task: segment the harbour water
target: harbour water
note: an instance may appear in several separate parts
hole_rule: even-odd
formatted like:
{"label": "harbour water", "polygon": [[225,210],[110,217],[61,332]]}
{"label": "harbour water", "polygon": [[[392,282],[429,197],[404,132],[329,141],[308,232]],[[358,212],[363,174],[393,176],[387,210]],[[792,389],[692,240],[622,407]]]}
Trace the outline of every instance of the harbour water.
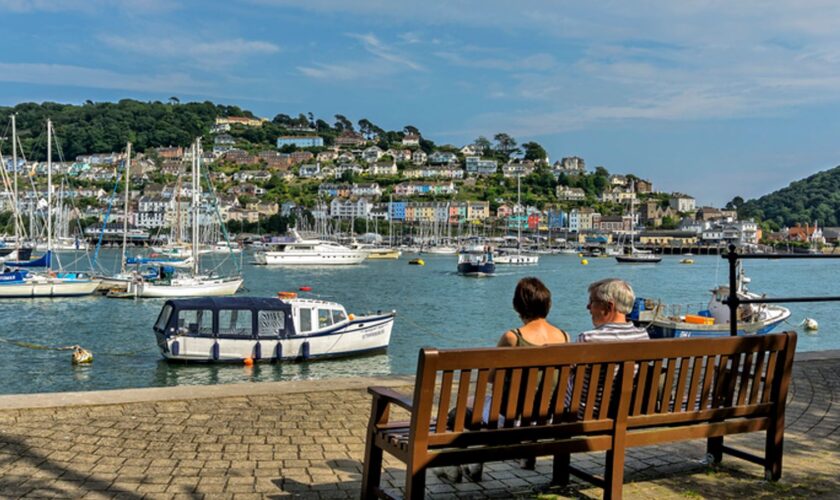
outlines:
{"label": "harbour water", "polygon": [[[466,278],[455,274],[456,256],[423,255],[426,266],[409,266],[407,257],[394,261],[368,261],[359,266],[337,267],[276,268],[249,265],[250,254],[245,255],[245,295],[274,296],[276,292],[310,286],[313,292],[304,295],[343,303],[351,314],[395,309],[398,313],[388,353],[353,359],[282,364],[234,365],[171,364],[161,359],[151,328],[162,305],[162,300],[116,300],[97,296],[78,299],[7,300],[0,303],[0,393],[26,393],[301,379],[364,375],[414,374],[418,349],[428,345],[442,348],[492,346],[505,330],[520,325],[510,301],[517,279],[531,275],[540,277],[554,293],[550,321],[573,334],[591,327],[587,307],[587,284],[604,277],[618,277],[630,281],[639,296],[662,299],[664,303],[694,304],[696,310],[709,301],[709,289],[728,280],[727,262],[716,256],[697,256],[693,265],[679,264],[680,256],[666,256],[660,264],[621,265],[611,258],[592,258],[585,267],[575,255],[541,256],[539,266],[499,266],[495,278]],[[771,296],[811,296],[840,295],[840,260],[758,260],[745,263],[751,290]],[[815,318],[822,328],[816,333],[801,333],[798,351],[816,351],[840,348],[836,317],[837,303],[790,304],[792,315],[788,323],[777,330],[794,328],[805,317]],[[78,344],[93,352],[95,361],[87,366],[71,366],[69,352],[37,348],[43,346],[68,346]],[[119,253],[105,249],[100,257],[113,262]]]}

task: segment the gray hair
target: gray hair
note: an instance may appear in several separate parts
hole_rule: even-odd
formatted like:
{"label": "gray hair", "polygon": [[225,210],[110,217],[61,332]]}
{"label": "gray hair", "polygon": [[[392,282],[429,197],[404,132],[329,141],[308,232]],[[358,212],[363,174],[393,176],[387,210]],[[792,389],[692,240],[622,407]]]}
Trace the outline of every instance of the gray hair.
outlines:
{"label": "gray hair", "polygon": [[635,294],[630,284],[623,280],[615,278],[608,278],[593,283],[588,287],[590,297],[602,303],[614,303],[617,311],[624,314],[628,314],[632,311],[635,300]]}

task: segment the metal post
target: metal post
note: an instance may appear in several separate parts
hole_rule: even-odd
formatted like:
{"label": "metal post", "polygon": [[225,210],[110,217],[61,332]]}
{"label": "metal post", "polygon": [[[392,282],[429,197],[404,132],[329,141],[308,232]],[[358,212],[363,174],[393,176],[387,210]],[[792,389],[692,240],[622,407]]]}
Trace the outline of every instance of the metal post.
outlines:
{"label": "metal post", "polygon": [[727,256],[729,264],[729,296],[727,299],[727,304],[730,310],[730,332],[731,336],[737,336],[737,311],[739,304],[739,298],[737,294],[737,263],[738,257],[735,245],[731,243],[728,248],[729,252]]}

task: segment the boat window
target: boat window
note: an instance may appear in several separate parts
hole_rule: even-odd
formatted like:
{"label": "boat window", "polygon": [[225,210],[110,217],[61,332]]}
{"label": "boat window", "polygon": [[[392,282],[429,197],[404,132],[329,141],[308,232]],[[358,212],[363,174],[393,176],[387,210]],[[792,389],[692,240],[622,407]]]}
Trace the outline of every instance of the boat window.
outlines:
{"label": "boat window", "polygon": [[250,337],[252,336],[252,314],[250,310],[229,309],[223,309],[219,311],[219,335]]}
{"label": "boat window", "polygon": [[333,324],[341,322],[347,319],[346,315],[345,315],[344,311],[338,310],[333,310],[332,313]]}
{"label": "boat window", "polygon": [[182,310],[178,312],[178,333],[182,334],[213,335],[213,312],[210,310]]}
{"label": "boat window", "polygon": [[300,325],[300,329],[301,333],[312,331],[312,310],[308,308],[301,308],[299,311]]}
{"label": "boat window", "polygon": [[166,327],[172,312],[173,308],[171,305],[165,305],[160,314],[155,324],[154,328],[157,330],[163,331]]}
{"label": "boat window", "polygon": [[263,337],[276,337],[283,334],[285,327],[285,311],[259,311],[258,316],[258,336]]}
{"label": "boat window", "polygon": [[318,309],[318,325],[319,329],[325,327],[330,326],[333,322],[330,310],[326,309]]}

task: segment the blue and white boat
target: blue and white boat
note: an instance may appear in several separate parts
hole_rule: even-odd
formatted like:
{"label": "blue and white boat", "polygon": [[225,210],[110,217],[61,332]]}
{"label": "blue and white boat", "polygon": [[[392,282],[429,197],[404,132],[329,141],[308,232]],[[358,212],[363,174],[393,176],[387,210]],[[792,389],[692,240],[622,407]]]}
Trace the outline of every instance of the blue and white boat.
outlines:
{"label": "blue and white boat", "polygon": [[458,255],[457,272],[462,275],[479,277],[495,275],[495,265],[493,251],[489,246],[475,245],[462,250]]}
{"label": "blue and white boat", "polygon": [[[690,306],[668,305],[649,299],[637,298],[630,319],[636,324],[647,328],[651,338],[698,337],[730,336],[730,308],[724,302],[730,294],[730,286],[721,285],[711,290],[711,297],[705,309],[690,309]],[[741,304],[737,311],[738,335],[767,334],[791,316],[790,310],[777,304]],[[745,300],[760,299],[765,296],[747,290],[750,279],[744,275],[743,270],[739,268],[738,272],[736,293],[739,298]]]}
{"label": "blue and white boat", "polygon": [[387,351],[396,312],[382,313],[356,317],[347,313],[344,307],[338,303],[297,297],[294,293],[282,292],[279,298],[246,297],[212,298],[208,297],[166,301],[153,328],[162,354],[168,360],[206,362],[242,362],[248,359],[255,362],[304,360],[365,354]]}

